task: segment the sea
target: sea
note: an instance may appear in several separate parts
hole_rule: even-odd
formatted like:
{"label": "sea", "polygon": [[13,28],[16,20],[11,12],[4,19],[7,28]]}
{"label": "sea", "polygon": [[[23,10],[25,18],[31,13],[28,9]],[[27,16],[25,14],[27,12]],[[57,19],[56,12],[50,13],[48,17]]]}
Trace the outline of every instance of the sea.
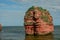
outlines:
{"label": "sea", "polygon": [[60,40],[60,26],[54,26],[54,30],[53,34],[46,35],[40,36],[41,35],[37,36],[33,36],[29,35],[31,36],[25,34],[25,31],[24,26],[4,26],[3,25],[2,30],[0,33],[0,40]]}

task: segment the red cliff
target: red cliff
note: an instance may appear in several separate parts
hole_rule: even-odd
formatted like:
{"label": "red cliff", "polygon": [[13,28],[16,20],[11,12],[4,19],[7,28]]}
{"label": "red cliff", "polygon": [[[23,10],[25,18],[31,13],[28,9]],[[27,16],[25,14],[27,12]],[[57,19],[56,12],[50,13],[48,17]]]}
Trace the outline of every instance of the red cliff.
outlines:
{"label": "red cliff", "polygon": [[50,15],[49,11],[46,11],[48,10],[41,8],[43,7],[38,7],[32,6],[32,7],[28,9],[28,10],[25,14],[24,18],[24,22],[25,30],[26,34],[30,34],[34,35],[32,34],[44,35],[50,33],[52,33],[54,30],[53,20],[51,15]]}

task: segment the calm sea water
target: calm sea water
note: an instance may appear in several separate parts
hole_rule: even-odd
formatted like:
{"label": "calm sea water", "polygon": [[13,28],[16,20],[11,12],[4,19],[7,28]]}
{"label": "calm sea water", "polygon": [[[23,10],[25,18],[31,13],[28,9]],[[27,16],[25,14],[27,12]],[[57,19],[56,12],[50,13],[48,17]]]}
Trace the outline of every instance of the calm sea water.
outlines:
{"label": "calm sea water", "polygon": [[7,27],[3,27],[2,32],[0,32],[0,40],[60,40],[60,26],[55,26],[55,30],[54,33],[46,36],[26,36],[24,31],[24,27],[22,26],[9,26]]}

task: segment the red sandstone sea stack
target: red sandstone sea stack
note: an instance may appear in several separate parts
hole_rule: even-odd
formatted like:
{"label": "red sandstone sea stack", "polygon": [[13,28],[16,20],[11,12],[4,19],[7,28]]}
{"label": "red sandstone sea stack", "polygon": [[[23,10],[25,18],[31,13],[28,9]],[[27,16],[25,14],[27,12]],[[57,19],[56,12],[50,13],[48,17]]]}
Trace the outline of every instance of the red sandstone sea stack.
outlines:
{"label": "red sandstone sea stack", "polygon": [[32,6],[32,7],[28,9],[29,10],[25,13],[24,20],[25,32],[27,34],[35,35],[33,34],[43,35],[51,33],[54,31],[54,28],[52,16],[50,15],[49,11],[46,11],[48,10],[41,8],[43,7],[38,7]]}

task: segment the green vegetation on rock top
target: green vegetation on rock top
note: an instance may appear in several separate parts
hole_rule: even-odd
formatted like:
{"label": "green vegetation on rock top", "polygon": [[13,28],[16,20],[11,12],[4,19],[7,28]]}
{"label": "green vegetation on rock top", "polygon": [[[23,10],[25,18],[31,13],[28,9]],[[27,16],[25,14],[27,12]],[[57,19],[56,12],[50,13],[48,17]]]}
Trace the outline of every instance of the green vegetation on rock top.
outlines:
{"label": "green vegetation on rock top", "polygon": [[48,16],[50,15],[48,10],[41,8],[43,7],[37,7],[33,6],[31,7],[30,7],[26,13],[26,15],[24,15],[28,18],[26,19],[31,18],[32,18],[32,14],[28,11],[34,11],[36,9],[42,13],[43,14],[39,17],[45,22],[51,23],[50,22],[48,19],[50,18]]}
{"label": "green vegetation on rock top", "polygon": [[[44,12],[48,10],[41,8],[43,7],[36,7],[39,11]],[[31,6],[33,7],[30,7],[26,13],[29,11],[31,11],[35,9],[35,6]]]}
{"label": "green vegetation on rock top", "polygon": [[30,7],[26,13],[31,10],[34,10],[34,6]]}

